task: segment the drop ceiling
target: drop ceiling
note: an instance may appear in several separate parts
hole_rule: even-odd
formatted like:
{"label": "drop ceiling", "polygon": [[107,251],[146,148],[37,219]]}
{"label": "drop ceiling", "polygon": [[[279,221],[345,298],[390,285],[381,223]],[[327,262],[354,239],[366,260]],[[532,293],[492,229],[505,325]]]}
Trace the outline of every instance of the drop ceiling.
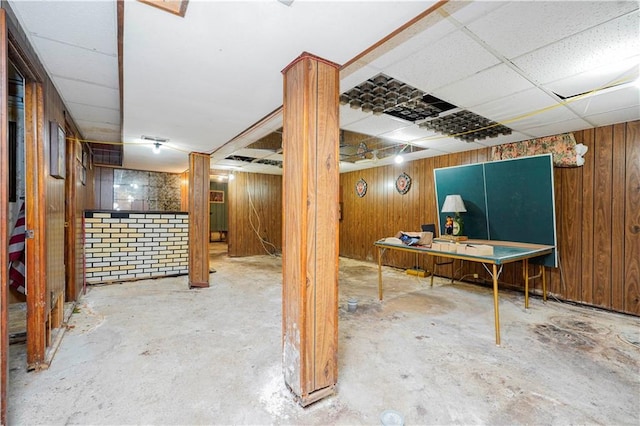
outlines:
{"label": "drop ceiling", "polygon": [[[392,156],[379,155],[383,150],[402,149],[408,159],[441,155],[549,135],[640,119],[639,86],[632,84],[639,76],[640,44],[638,2],[536,1],[511,1],[440,2],[398,1],[352,1],[336,2],[296,0],[289,6],[275,0],[222,2],[190,0],[182,17],[136,1],[125,1],[123,21],[123,88],[118,85],[116,2],[10,1],[85,139],[124,143],[123,168],[176,172],[187,170],[189,152],[212,153],[212,169],[233,169],[266,173],[281,173],[282,154],[277,140],[282,123],[282,69],[305,50],[341,65],[341,93],[345,95],[380,74],[455,107],[417,120],[347,104],[339,106],[342,135],[358,135],[341,140],[342,171],[388,164]],[[480,138],[463,137],[465,125],[470,118],[482,117],[481,126],[503,126],[509,130]],[[168,139],[159,155],[152,154],[152,144],[141,139],[143,134]],[[444,123],[454,128],[451,132],[435,125]]]}

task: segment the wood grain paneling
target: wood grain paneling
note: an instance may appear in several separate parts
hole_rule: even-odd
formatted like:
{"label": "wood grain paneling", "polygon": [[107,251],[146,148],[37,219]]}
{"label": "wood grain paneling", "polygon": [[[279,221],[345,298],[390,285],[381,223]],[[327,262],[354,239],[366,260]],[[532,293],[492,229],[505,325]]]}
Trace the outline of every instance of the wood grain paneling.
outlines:
{"label": "wood grain paneling", "polygon": [[625,200],[624,233],[624,274],[623,297],[624,305],[623,312],[634,313],[640,315],[640,120],[627,124],[625,143],[625,172],[625,185],[623,193]]}
{"label": "wood grain paneling", "polygon": [[227,184],[228,220],[228,255],[233,257],[263,254],[274,254],[282,251],[282,177],[278,175],[268,175],[248,173],[235,173],[235,178]]}
{"label": "wood grain paneling", "polygon": [[283,368],[285,381],[304,406],[332,393],[337,379],[337,326],[338,234],[338,213],[339,179],[338,161],[339,121],[338,105],[339,75],[337,66],[305,53],[284,70],[283,137],[284,168],[283,173],[283,317]]}
{"label": "wood grain paneling", "polygon": [[209,287],[209,252],[208,248],[209,240],[209,170],[210,158],[208,154],[190,153],[189,158],[190,167],[189,172],[189,287]]}
{"label": "wood grain paneling", "polygon": [[[561,299],[640,316],[640,122],[635,121],[576,132],[575,139],[589,147],[584,166],[573,168],[554,168],[554,177],[558,243],[561,268],[546,268],[549,291]],[[390,236],[401,230],[418,230],[421,223],[437,223],[435,196],[433,189],[433,169],[463,164],[486,161],[491,158],[491,149],[486,149],[417,160],[400,166],[393,165],[341,174],[343,219],[340,223],[340,252],[342,256],[374,262],[373,242],[380,238]],[[522,267],[519,263],[505,266],[501,278],[502,284],[522,289]],[[403,170],[410,174],[416,185],[404,196],[399,196],[393,185],[395,179]],[[414,267],[415,259],[410,256],[390,255],[385,257],[385,264],[401,268]],[[456,262],[456,268],[461,267],[457,276],[475,273],[486,279],[488,274],[478,267]],[[355,182],[362,177],[368,182],[368,193],[361,199],[355,195]],[[538,279],[534,284],[534,291],[540,294],[541,284]]]}
{"label": "wood grain paneling", "polygon": [[44,127],[45,129],[43,89],[41,85],[30,81],[25,86],[25,154],[26,170],[37,170],[39,173],[27,173],[25,180],[25,192],[34,196],[26,196],[26,228],[33,231],[33,238],[26,239],[27,296],[27,365],[29,369],[39,369],[45,361],[46,335],[47,299],[47,265],[48,261],[45,230],[46,222],[46,197],[45,174],[48,174],[48,167],[45,163]]}

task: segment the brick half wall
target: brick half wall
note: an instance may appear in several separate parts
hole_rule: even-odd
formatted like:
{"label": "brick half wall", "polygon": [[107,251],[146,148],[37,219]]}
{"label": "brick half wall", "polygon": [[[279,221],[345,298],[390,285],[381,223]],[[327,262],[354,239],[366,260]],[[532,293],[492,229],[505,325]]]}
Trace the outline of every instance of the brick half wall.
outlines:
{"label": "brick half wall", "polygon": [[86,284],[94,284],[188,274],[188,212],[129,212],[85,211],[85,222]]}

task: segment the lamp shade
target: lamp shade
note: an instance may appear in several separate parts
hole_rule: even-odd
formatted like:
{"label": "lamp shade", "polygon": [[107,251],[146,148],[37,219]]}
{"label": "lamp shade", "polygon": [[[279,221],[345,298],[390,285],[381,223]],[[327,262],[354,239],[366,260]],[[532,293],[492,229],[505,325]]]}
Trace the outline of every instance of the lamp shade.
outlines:
{"label": "lamp shade", "polygon": [[454,213],[465,212],[467,211],[461,196],[456,194],[452,195],[447,195],[443,204],[441,212],[444,213]]}

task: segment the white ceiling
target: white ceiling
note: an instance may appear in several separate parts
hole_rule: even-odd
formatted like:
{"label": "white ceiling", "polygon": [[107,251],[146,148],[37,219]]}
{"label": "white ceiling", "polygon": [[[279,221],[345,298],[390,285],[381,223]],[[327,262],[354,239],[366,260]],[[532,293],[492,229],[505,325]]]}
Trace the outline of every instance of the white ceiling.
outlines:
{"label": "white ceiling", "polygon": [[[341,129],[429,148],[409,155],[413,159],[640,119],[640,98],[638,86],[631,83],[638,78],[640,62],[640,21],[637,1],[494,1],[451,1],[355,61],[351,60],[433,5],[436,2],[400,1],[294,1],[290,8],[275,0],[219,2],[190,0],[184,19],[137,1],[125,1],[123,69],[123,123],[119,122],[116,1],[10,1],[85,139],[124,143],[124,168],[178,172],[187,170],[189,151],[212,153],[212,168],[235,166],[247,171],[279,173],[278,167],[224,160],[229,154],[250,154],[269,159],[282,158],[278,153],[266,150],[237,151],[282,126],[279,108],[282,103],[282,69],[305,50],[338,64],[350,64],[341,70],[341,92],[348,90],[381,72],[455,105],[514,129],[511,135],[467,143],[423,129],[412,123],[384,115],[376,116],[341,105]],[[152,154],[150,144],[139,139],[143,135],[170,139],[159,155]],[[343,165],[343,171],[386,164],[388,160]],[[586,97],[569,97],[591,91]]]}

